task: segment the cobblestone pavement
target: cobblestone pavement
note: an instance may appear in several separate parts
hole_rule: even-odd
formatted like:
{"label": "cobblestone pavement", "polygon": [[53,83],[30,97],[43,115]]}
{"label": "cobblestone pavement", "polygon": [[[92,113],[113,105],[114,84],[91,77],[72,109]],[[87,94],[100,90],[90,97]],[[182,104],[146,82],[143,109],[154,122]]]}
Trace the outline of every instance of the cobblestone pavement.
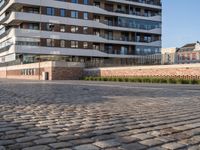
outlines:
{"label": "cobblestone pavement", "polygon": [[142,149],[155,150],[178,149],[185,150],[200,150],[200,87],[196,86],[135,84],[121,83],[88,82],[82,81],[60,81],[50,82],[22,81],[6,81],[0,80],[0,150],[10,149],[15,150],[21,149],[26,150],[52,150],[56,149],[71,150],[144,150]]}

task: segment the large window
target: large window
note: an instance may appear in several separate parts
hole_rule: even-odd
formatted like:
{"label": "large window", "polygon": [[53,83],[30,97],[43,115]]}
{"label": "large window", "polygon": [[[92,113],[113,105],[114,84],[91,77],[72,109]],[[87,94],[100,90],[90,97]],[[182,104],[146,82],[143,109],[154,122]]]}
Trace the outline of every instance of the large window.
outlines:
{"label": "large window", "polygon": [[88,5],[89,4],[89,0],[83,0],[83,4]]}
{"label": "large window", "polygon": [[88,14],[89,13],[85,12],[83,14],[83,19],[88,20],[89,19]]}
{"label": "large window", "polygon": [[51,7],[47,7],[47,13],[45,14],[54,16],[55,14],[55,9]]}
{"label": "large window", "polygon": [[78,18],[78,11],[71,11],[71,17],[74,18]]}
{"label": "large window", "polygon": [[153,47],[149,46],[136,46],[136,49],[135,54],[138,55],[147,55],[156,54],[160,53],[160,48],[159,47],[155,47],[151,46]]}
{"label": "large window", "polygon": [[66,16],[66,12],[65,9],[60,9],[60,15],[61,17],[65,17]]}
{"label": "large window", "polygon": [[71,32],[74,33],[78,32],[79,28],[78,26],[71,26]]}
{"label": "large window", "polygon": [[71,41],[71,48],[78,48],[78,41]]}
{"label": "large window", "polygon": [[47,44],[45,44],[49,47],[54,47],[55,45],[55,40],[53,39],[48,39],[46,40]]}
{"label": "large window", "polygon": [[83,42],[83,48],[86,48],[84,49],[88,48],[88,42]]}
{"label": "large window", "polygon": [[61,40],[60,43],[60,47],[64,48],[65,46],[65,40]]}
{"label": "large window", "polygon": [[66,30],[66,26],[64,25],[60,25],[60,32],[65,32]]}
{"label": "large window", "polygon": [[152,21],[146,20],[136,19],[121,17],[119,17],[118,20],[118,26],[132,28],[142,29],[146,30],[150,30],[154,29],[159,28],[161,27],[161,23],[156,21]]}
{"label": "large window", "polygon": [[78,0],[71,0],[72,3],[78,3]]}
{"label": "large window", "polygon": [[37,30],[39,30],[39,24],[35,23],[31,23],[29,24],[28,25],[28,29]]}
{"label": "large window", "polygon": [[54,24],[48,23],[46,25],[46,30],[49,31],[53,31],[55,26]]}
{"label": "large window", "polygon": [[88,34],[88,27],[83,27],[83,32],[84,34]]}

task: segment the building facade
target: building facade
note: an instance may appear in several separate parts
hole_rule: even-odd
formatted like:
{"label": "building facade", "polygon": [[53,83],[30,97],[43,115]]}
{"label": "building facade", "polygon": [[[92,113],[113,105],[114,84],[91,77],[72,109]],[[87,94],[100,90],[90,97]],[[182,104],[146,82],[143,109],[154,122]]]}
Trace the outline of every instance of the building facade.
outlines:
{"label": "building facade", "polygon": [[190,43],[185,45],[177,50],[176,59],[176,63],[179,64],[197,63],[200,63],[200,42],[198,41],[195,43]]}
{"label": "building facade", "polygon": [[190,43],[183,46],[179,48],[162,48],[161,52],[162,56],[162,64],[187,64],[196,63],[200,63],[200,42],[198,41],[195,43]]}
{"label": "building facade", "polygon": [[176,63],[175,59],[176,61],[176,53],[178,49],[179,48],[173,47],[171,48],[162,48],[161,51],[162,58],[161,63],[162,65],[175,64]]}
{"label": "building facade", "polygon": [[161,45],[161,16],[162,8],[160,0],[0,0],[0,63],[19,61],[25,63],[33,62],[40,60],[61,59],[67,61],[94,62],[92,61],[99,62],[110,61],[115,63],[124,61],[133,63],[142,56],[152,56],[160,53]]}

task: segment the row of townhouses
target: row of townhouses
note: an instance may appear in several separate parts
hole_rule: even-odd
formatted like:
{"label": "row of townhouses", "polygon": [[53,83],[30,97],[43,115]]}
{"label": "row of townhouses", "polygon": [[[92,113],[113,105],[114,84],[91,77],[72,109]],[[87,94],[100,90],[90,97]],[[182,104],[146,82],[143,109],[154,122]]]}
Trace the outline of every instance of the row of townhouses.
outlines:
{"label": "row of townhouses", "polygon": [[195,43],[190,43],[183,46],[179,48],[173,47],[175,48],[163,48],[161,52],[162,54],[162,64],[187,64],[196,63],[200,63],[200,42],[198,41]]}

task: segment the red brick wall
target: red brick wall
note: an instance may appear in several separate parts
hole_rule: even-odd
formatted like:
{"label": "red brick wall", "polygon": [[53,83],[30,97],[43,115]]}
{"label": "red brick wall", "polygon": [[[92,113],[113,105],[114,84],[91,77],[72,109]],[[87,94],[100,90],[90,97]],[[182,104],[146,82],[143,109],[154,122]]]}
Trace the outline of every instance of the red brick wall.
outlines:
{"label": "red brick wall", "polygon": [[161,77],[168,78],[166,77],[179,78],[183,78],[192,79],[190,78],[200,79],[200,67],[176,67],[162,68],[164,67],[159,68],[159,65],[156,69],[156,67],[133,67],[108,68],[89,69],[86,69],[84,72],[84,76],[92,76],[111,77]]}
{"label": "red brick wall", "polygon": [[[43,67],[42,68],[41,66],[39,70],[39,66],[37,63],[33,64],[19,65],[15,66],[5,67],[0,68],[0,78],[16,79],[20,79],[39,80],[43,80],[42,73],[44,72],[48,72],[49,78],[47,79],[52,80],[76,80],[80,79],[83,75],[83,67],[74,67],[73,64],[70,67],[70,63],[66,63],[66,64],[62,62],[59,64],[58,62],[58,66],[60,65],[63,67],[56,67],[56,63],[54,66],[51,62],[47,62],[46,65],[45,64],[45,62],[40,64],[43,65]],[[35,71],[34,75],[22,75],[21,71],[23,70],[19,68],[31,69],[34,68],[35,70]],[[45,68],[44,66],[45,65]]]}
{"label": "red brick wall", "polygon": [[57,68],[53,68],[52,73],[52,80],[75,80],[80,79],[83,75],[83,68],[72,68],[56,67]]}

